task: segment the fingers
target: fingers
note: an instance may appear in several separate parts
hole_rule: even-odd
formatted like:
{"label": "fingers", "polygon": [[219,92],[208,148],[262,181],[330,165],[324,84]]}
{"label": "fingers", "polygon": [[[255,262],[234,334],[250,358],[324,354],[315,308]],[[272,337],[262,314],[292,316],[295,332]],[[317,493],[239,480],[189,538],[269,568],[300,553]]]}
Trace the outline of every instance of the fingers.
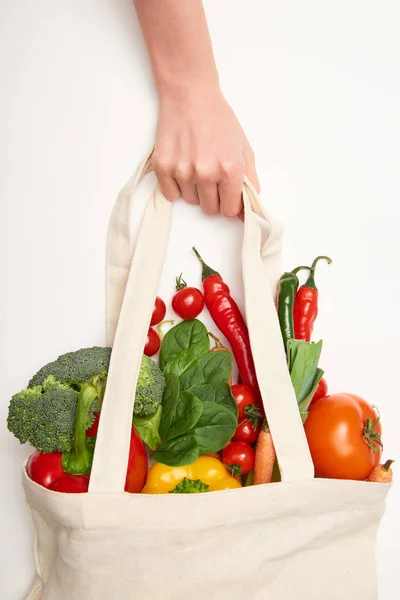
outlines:
{"label": "fingers", "polygon": [[197,187],[200,202],[200,206],[204,213],[211,216],[216,215],[220,212],[220,202],[219,197],[218,188],[216,183],[205,183]]}
{"label": "fingers", "polygon": [[190,204],[195,205],[199,204],[206,215],[215,215],[219,213],[228,218],[240,217],[243,213],[242,188],[245,173],[259,192],[259,183],[255,167],[254,155],[250,147],[246,142],[241,158],[236,161],[216,161],[212,164],[207,165],[198,163],[166,161],[157,156],[153,156],[153,167],[163,193],[167,199],[173,201],[180,197]]}

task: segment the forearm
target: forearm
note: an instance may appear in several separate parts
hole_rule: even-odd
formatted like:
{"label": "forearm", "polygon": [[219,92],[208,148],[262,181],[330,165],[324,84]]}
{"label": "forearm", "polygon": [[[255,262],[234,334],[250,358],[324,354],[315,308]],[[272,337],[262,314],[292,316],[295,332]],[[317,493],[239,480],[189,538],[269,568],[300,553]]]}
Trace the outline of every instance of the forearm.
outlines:
{"label": "forearm", "polygon": [[218,76],[206,20],[201,0],[133,0],[149,53],[155,82],[160,96],[168,94],[189,94],[191,88],[218,87]]}

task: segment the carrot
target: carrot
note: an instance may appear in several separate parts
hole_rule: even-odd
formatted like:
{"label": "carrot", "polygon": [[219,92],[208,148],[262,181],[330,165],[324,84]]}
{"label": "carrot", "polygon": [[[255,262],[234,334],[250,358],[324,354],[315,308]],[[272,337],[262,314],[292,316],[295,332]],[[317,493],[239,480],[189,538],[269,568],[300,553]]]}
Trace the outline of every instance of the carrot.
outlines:
{"label": "carrot", "polygon": [[372,470],[367,479],[367,481],[379,483],[385,483],[389,484],[392,482],[393,474],[391,467],[391,465],[396,461],[392,460],[387,460],[384,464],[380,464],[375,467]]}
{"label": "carrot", "polygon": [[[224,347],[220,340],[215,335],[208,331],[208,335],[215,341],[215,345],[211,350],[211,352],[223,351],[227,351],[230,352],[230,350],[226,347]],[[232,372],[228,382],[231,387],[232,384]]]}
{"label": "carrot", "polygon": [[255,459],[254,476],[253,485],[257,485],[271,482],[274,463],[275,461],[275,451],[271,435],[268,427],[265,423],[259,435],[256,448]]}

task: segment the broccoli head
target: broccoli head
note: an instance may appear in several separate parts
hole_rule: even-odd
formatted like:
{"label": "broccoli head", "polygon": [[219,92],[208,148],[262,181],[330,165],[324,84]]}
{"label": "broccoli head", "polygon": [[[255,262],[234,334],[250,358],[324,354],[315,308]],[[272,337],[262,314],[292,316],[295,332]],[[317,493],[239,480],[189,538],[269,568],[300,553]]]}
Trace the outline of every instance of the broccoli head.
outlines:
{"label": "broccoli head", "polygon": [[33,376],[28,385],[29,388],[42,384],[48,376],[52,376],[60,382],[79,390],[82,385],[90,380],[95,376],[103,374],[107,375],[111,352],[111,348],[103,347],[92,347],[82,349],[62,355],[54,361],[49,363],[43,367]]}
{"label": "broccoli head", "polygon": [[[41,452],[68,452],[72,450],[79,393],[84,389],[86,384],[90,386],[92,395],[94,390],[97,395],[89,407],[86,422],[86,429],[93,424],[95,417],[94,413],[100,410],[104,394],[111,353],[111,348],[93,347],[67,353],[41,368],[32,378],[27,389],[13,396],[10,403],[7,422],[9,430],[23,443],[28,442]],[[148,356],[143,356],[137,386],[134,414],[142,417],[153,415],[161,404],[165,383],[164,377],[158,366]]]}
{"label": "broccoli head", "polygon": [[[53,376],[48,376],[41,385],[37,385],[14,395],[10,402],[7,422],[8,428],[22,444],[28,442],[40,451],[45,452],[58,451],[62,452],[71,450],[74,430],[78,392],[70,387],[56,380]],[[94,412],[97,408],[97,402],[93,402],[88,414],[87,427],[91,426],[94,421]]]}
{"label": "broccoli head", "polygon": [[134,410],[134,414],[139,417],[144,417],[149,416],[155,413],[161,403],[165,386],[165,379],[163,374],[157,364],[147,356],[143,355],[137,384]]}

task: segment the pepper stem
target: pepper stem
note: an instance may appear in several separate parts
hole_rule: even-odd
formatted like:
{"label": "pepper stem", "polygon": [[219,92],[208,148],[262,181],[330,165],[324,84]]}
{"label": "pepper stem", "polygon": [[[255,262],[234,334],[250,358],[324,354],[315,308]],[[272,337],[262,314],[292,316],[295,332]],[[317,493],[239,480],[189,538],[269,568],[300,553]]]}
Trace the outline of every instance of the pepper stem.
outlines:
{"label": "pepper stem", "polygon": [[381,466],[382,470],[386,472],[391,468],[391,465],[396,461],[394,460],[389,459],[382,465]]}
{"label": "pepper stem", "polygon": [[317,264],[320,260],[326,260],[331,265],[332,261],[329,257],[325,256],[318,256],[313,262],[311,266],[311,269],[309,277],[307,281],[306,282],[304,287],[308,287],[317,291],[317,288],[315,282],[315,272]]}
{"label": "pepper stem", "polygon": [[202,279],[203,281],[207,278],[213,275],[219,275],[219,273],[214,270],[206,264],[195,247],[192,248],[192,249],[202,265]]}
{"label": "pepper stem", "polygon": [[162,326],[166,324],[167,323],[174,324],[174,320],[164,320],[159,323],[156,328],[161,341],[164,339],[165,335],[165,334],[162,329]]}
{"label": "pepper stem", "polygon": [[177,292],[187,287],[187,283],[186,282],[182,277],[183,273],[182,273],[178,276],[180,277],[176,277],[176,290]]}
{"label": "pepper stem", "polygon": [[211,332],[209,330],[208,334],[210,338],[211,337],[215,342],[215,347],[218,348],[222,348],[223,346],[223,345],[217,336],[216,336]]}
{"label": "pepper stem", "polygon": [[302,270],[306,270],[311,271],[311,268],[307,266],[299,266],[291,271],[292,274],[296,274],[300,271]]}

